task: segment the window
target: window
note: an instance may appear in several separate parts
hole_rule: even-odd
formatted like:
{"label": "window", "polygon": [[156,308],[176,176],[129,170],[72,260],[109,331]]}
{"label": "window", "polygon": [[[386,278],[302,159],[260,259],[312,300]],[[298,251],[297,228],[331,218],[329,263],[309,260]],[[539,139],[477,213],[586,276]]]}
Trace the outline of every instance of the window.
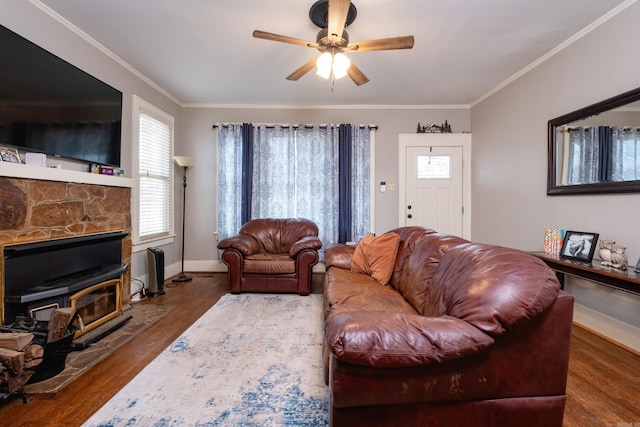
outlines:
{"label": "window", "polygon": [[417,159],[418,164],[417,169],[417,179],[450,179],[451,177],[450,156],[418,156]]}
{"label": "window", "polygon": [[250,219],[272,217],[302,217],[312,220],[318,225],[320,238],[324,248],[337,243],[362,238],[371,228],[372,221],[371,174],[371,162],[375,128],[355,125],[321,125],[281,126],[227,124],[219,127],[218,138],[219,162],[218,227],[219,237],[224,238],[236,233],[241,225]]}
{"label": "window", "polygon": [[138,97],[134,97],[134,146],[135,158],[133,166],[138,183],[138,189],[134,196],[134,216],[133,214],[134,243],[153,241],[173,236],[173,226],[172,167],[174,121],[172,117]]}

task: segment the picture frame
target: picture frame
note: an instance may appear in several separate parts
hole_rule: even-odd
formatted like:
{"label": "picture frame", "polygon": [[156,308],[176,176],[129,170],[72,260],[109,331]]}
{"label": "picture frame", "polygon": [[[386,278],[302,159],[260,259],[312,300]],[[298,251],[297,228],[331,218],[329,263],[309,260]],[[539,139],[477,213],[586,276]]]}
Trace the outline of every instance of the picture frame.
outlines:
{"label": "picture frame", "polygon": [[4,147],[0,147],[0,159],[5,162],[16,163],[22,163],[17,149],[12,149]]}
{"label": "picture frame", "polygon": [[634,270],[635,273],[640,274],[640,258],[639,258]]}
{"label": "picture frame", "polygon": [[591,263],[596,249],[596,246],[599,235],[598,233],[574,231],[566,231],[559,257],[587,263]]}

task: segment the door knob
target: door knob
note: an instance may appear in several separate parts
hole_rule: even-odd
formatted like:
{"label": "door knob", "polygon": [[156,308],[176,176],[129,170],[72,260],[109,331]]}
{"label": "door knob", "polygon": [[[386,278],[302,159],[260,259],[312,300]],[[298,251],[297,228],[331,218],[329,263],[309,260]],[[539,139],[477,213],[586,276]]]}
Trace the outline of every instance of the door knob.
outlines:
{"label": "door knob", "polygon": [[409,214],[408,213],[407,218],[411,219],[413,217],[411,216],[413,215]]}
{"label": "door knob", "polygon": [[410,205],[408,205],[407,209],[412,209],[412,206]]}

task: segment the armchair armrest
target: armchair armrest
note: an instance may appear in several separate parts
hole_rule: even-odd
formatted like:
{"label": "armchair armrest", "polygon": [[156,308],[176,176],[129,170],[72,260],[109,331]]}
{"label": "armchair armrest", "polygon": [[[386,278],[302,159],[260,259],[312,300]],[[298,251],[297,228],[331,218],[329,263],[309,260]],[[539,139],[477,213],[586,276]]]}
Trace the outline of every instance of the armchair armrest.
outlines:
{"label": "armchair armrest", "polygon": [[245,256],[253,254],[258,253],[260,249],[258,242],[252,237],[248,235],[240,234],[222,240],[218,243],[217,247],[222,250],[226,249],[231,248],[235,249],[239,251]]}
{"label": "armchair armrest", "polygon": [[349,270],[351,269],[351,262],[356,246],[352,245],[340,244],[342,245],[338,245],[332,246],[326,249],[325,254],[325,262],[326,268],[333,266],[344,269]]}
{"label": "armchair armrest", "polygon": [[294,257],[300,252],[305,249],[312,249],[316,251],[322,247],[322,243],[317,236],[306,236],[295,242],[291,247],[289,251],[289,256]]}
{"label": "armchair armrest", "polygon": [[464,357],[478,352],[492,345],[495,340],[465,321],[451,316],[429,317],[413,314],[356,311],[358,312],[339,312],[329,315],[326,320],[325,337],[331,351],[337,359],[352,364],[376,367],[400,367],[417,366],[443,362]]}

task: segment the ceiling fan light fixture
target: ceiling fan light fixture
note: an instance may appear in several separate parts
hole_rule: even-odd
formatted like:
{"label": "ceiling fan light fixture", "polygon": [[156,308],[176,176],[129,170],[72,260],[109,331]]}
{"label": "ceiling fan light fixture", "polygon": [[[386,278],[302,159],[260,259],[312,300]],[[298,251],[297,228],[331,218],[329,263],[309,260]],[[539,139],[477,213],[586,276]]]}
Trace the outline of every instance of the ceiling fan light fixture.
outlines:
{"label": "ceiling fan light fixture", "polygon": [[347,56],[342,53],[337,53],[333,58],[333,72],[335,79],[339,79],[346,76],[351,63]]}
{"label": "ceiling fan light fixture", "polygon": [[334,79],[339,79],[345,77],[352,62],[342,53],[337,53],[334,55],[329,52],[325,52],[317,59],[316,63],[317,69],[316,74],[326,79],[329,79],[333,73]]}
{"label": "ceiling fan light fixture", "polygon": [[331,74],[333,58],[329,52],[325,52],[317,59],[316,63],[317,69],[316,74],[328,80]]}

